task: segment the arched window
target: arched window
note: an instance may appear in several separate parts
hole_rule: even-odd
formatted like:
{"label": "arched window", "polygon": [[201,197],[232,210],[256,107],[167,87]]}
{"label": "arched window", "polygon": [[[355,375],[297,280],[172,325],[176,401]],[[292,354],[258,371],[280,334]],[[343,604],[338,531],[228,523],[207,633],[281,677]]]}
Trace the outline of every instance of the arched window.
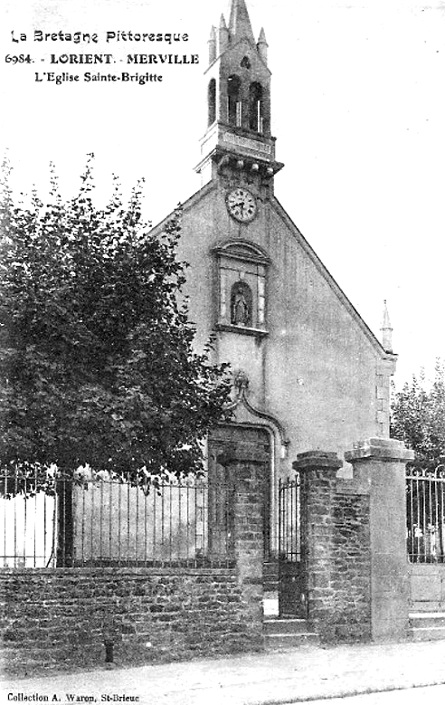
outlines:
{"label": "arched window", "polygon": [[246,326],[252,326],[252,292],[249,286],[246,282],[240,280],[235,282],[231,289],[231,322],[233,325]]}
{"label": "arched window", "polygon": [[236,75],[230,75],[227,81],[228,121],[231,125],[241,126],[242,117],[240,95],[241,79]]}
{"label": "arched window", "polygon": [[257,82],[253,82],[250,86],[249,91],[249,128],[260,133],[263,133],[263,90],[261,84]]}
{"label": "arched window", "polygon": [[212,78],[209,83],[208,90],[208,126],[212,125],[216,118],[216,80]]}

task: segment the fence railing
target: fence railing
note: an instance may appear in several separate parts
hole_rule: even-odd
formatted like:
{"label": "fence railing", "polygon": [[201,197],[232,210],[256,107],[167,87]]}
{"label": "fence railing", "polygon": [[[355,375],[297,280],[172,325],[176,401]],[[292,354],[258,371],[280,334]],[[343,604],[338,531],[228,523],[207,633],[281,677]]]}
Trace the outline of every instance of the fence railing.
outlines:
{"label": "fence railing", "polygon": [[164,481],[139,487],[125,481],[107,478],[84,479],[55,478],[45,490],[36,491],[38,486],[33,476],[11,476],[0,475],[0,567],[18,568],[97,566],[189,566],[231,565],[233,561],[233,510],[232,491],[227,485],[214,483],[194,477],[189,479]]}
{"label": "fence railing", "polygon": [[300,562],[301,558],[301,519],[300,515],[301,511],[300,500],[300,478],[298,474],[295,479],[279,480],[278,493],[278,554],[280,559],[290,562]]}
{"label": "fence railing", "polygon": [[407,502],[407,548],[410,561],[414,563],[445,563],[445,465],[441,464],[433,469],[421,469],[411,466],[407,468],[406,480]]}

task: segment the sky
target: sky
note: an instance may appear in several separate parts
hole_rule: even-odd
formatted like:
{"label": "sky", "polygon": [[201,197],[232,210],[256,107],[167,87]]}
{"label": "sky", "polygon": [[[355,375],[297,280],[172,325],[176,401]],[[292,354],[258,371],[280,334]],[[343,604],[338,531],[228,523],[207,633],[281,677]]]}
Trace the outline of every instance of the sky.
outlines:
{"label": "sky", "polygon": [[[396,383],[399,387],[423,366],[430,375],[437,357],[445,357],[444,293],[445,181],[445,1],[385,0],[247,0],[255,37],[264,26],[269,46],[269,66],[272,71],[272,132],[277,138],[277,159],[286,164],[275,180],[276,196],[369,326],[378,337],[386,298],[394,331],[394,349],[399,355]],[[144,0],[2,0],[0,28],[0,155],[7,149],[13,168],[15,190],[29,192],[35,184],[43,195],[48,187],[49,162],[54,161],[65,197],[75,194],[87,154],[94,151],[98,202],[111,194],[111,173],[119,175],[125,194],[140,176],[145,178],[145,214],[154,224],[199,188],[199,179],[192,169],[199,161],[199,140],[206,128],[206,92],[207,42],[212,24],[218,25],[221,12],[228,18],[229,0]],[[50,55],[112,52],[120,71],[161,74],[163,82],[133,83],[48,81],[47,73],[109,73],[109,66],[50,65]],[[198,65],[126,66],[126,55],[140,53],[200,55]],[[106,40],[106,32],[187,33],[188,41],[143,43]],[[78,44],[63,40],[34,41],[34,32],[97,33],[98,43]],[[11,63],[8,58],[28,54],[34,63]]]}

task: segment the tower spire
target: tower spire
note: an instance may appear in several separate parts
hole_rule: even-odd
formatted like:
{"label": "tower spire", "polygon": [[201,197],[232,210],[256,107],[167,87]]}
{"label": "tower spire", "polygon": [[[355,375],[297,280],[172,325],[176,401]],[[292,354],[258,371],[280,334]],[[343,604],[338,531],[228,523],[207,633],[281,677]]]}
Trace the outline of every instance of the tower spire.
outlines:
{"label": "tower spire", "polygon": [[195,170],[201,175],[202,186],[212,179],[220,180],[229,176],[237,181],[244,179],[269,193],[273,193],[273,176],[284,166],[275,160],[275,140],[271,131],[271,73],[267,64],[267,42],[264,29],[260,31],[257,42],[254,37],[247,7],[249,0],[230,0],[230,15],[220,15],[219,24],[211,29],[209,43],[209,65],[205,73],[207,84],[207,129],[201,141],[201,158]]}
{"label": "tower spire", "polygon": [[249,16],[245,2],[245,0],[232,0],[229,24],[229,31],[233,42],[245,37],[255,45],[255,41]]}
{"label": "tower spire", "polygon": [[384,306],[382,324],[381,330],[382,336],[382,344],[384,348],[387,352],[393,352],[392,341],[392,337],[393,329],[390,320],[386,300],[384,300]]}

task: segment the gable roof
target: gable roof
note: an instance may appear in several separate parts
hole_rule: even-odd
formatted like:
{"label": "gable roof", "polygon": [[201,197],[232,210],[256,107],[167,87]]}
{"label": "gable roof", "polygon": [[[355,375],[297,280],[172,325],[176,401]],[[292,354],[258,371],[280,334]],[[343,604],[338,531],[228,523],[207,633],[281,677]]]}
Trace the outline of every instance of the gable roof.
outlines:
{"label": "gable roof", "polygon": [[382,357],[391,360],[397,359],[397,354],[386,351],[380,341],[369,327],[326,267],[276,197],[272,196],[271,202],[277,213],[282,219],[297,239],[307,255],[341,302],[346,308],[370,341],[378,350]]}
{"label": "gable roof", "polygon": [[[276,197],[274,195],[270,202],[275,211],[285,224],[331,289],[350,314],[367,338],[383,359],[393,361],[397,359],[397,354],[386,351],[381,343],[358,312],[306,239]],[[209,193],[217,188],[217,184],[211,181],[195,193],[181,205],[182,211],[188,211],[197,203],[206,197]],[[160,222],[152,228],[151,232],[162,231],[162,229],[173,213],[173,211]]]}

